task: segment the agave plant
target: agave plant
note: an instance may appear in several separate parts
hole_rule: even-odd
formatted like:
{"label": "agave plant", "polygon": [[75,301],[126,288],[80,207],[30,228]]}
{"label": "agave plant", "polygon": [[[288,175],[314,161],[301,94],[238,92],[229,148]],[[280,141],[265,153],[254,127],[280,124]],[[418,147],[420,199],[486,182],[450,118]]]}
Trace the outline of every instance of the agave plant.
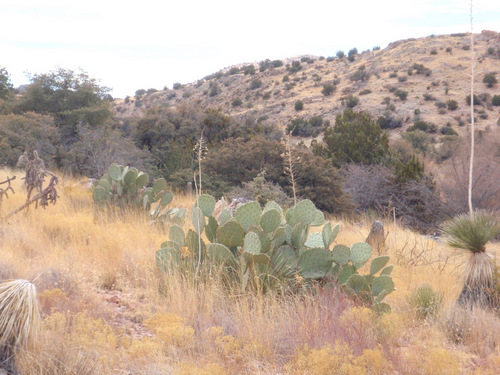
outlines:
{"label": "agave plant", "polygon": [[498,216],[484,211],[479,211],[471,215],[467,214],[459,215],[450,221],[444,224],[442,230],[447,237],[447,242],[449,246],[466,251],[470,255],[464,271],[465,280],[464,286],[457,302],[462,305],[471,305],[490,306],[494,305],[493,292],[495,285],[495,275],[494,271],[495,267],[492,259],[486,252],[486,244],[492,239],[500,234],[500,220]]}

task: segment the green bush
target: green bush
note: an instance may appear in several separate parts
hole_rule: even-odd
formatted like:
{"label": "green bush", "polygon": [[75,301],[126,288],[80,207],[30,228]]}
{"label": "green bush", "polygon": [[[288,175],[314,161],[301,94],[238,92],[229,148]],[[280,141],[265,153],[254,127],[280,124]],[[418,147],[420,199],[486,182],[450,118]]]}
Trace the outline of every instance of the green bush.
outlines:
{"label": "green bush", "polygon": [[299,99],[295,102],[294,107],[296,111],[300,111],[304,109],[304,105],[303,101]]}
{"label": "green bush", "polygon": [[241,99],[239,98],[237,98],[233,100],[231,104],[233,108],[234,107],[237,107],[242,105],[243,103]]}
{"label": "green bush", "polygon": [[232,67],[231,69],[230,67],[229,74],[230,75],[234,75],[239,73],[240,71],[240,69],[236,67]]}
{"label": "green bush", "polygon": [[287,66],[287,71],[291,74],[293,74],[301,70],[302,68],[300,61],[293,61],[292,64]]}
{"label": "green bush", "polygon": [[358,53],[358,52],[357,48],[351,48],[353,49],[349,50],[348,55],[348,60],[351,62],[353,62],[355,58],[355,57]]}
{"label": "green bush", "polygon": [[256,73],[255,66],[253,64],[249,64],[242,68],[244,74],[247,75],[254,75]]}
{"label": "green bush", "polygon": [[491,102],[493,106],[500,106],[500,95],[494,95]]}
{"label": "green bush", "polygon": [[330,83],[326,84],[324,84],[321,93],[325,96],[329,96],[333,94],[336,90],[336,86]]}
{"label": "green bush", "polygon": [[455,100],[448,100],[446,103],[447,108],[452,111],[457,109],[458,107],[458,102]]}
{"label": "green bush", "polygon": [[[180,89],[182,88],[182,84],[178,82],[175,82],[173,85],[173,89],[176,90]],[[137,92],[136,93],[137,95]]]}
{"label": "green bush", "polygon": [[444,126],[440,128],[440,130],[441,134],[446,135],[457,136],[458,134],[454,129],[448,126]]}
{"label": "green bush", "polygon": [[358,81],[362,82],[366,82],[369,80],[370,76],[370,74],[366,69],[365,65],[363,65],[359,67],[357,71],[350,76],[350,80],[354,82],[358,82]]}
{"label": "green bush", "polygon": [[341,59],[345,57],[345,55],[344,51],[340,50],[336,52],[336,54],[337,58]]}
{"label": "green bush", "polygon": [[319,116],[315,116],[307,120],[300,118],[292,120],[288,125],[286,130],[288,134],[291,131],[293,136],[310,137],[310,136],[315,137],[319,134],[321,129],[323,125],[323,118]]}
{"label": "green bush", "polygon": [[407,99],[408,93],[407,91],[399,89],[397,89],[394,93],[400,100],[405,101]]}
{"label": "green bush", "polygon": [[255,79],[251,82],[250,87],[250,89],[253,90],[255,90],[261,87],[262,85],[262,81],[259,79]]}
{"label": "green bush", "polygon": [[[474,105],[481,105],[482,103],[482,101],[478,95],[474,94],[473,99]],[[466,100],[467,105],[471,105],[471,94],[467,95],[465,100]]]}
{"label": "green bush", "polygon": [[490,73],[486,73],[483,78],[483,83],[485,83],[489,89],[490,88],[491,88],[498,82],[496,77],[495,73],[491,72]]}
{"label": "green bush", "polygon": [[326,157],[331,158],[334,165],[339,167],[345,163],[377,164],[385,161],[389,154],[389,147],[387,134],[383,131],[379,125],[368,113],[356,112],[351,109],[347,109],[341,114],[337,115],[334,127],[325,128],[323,142],[323,150]]}
{"label": "green bush", "polygon": [[425,132],[421,130],[415,130],[410,132],[406,132],[402,134],[402,138],[408,141],[412,145],[413,149],[421,152],[425,155],[430,149],[430,140],[429,135]]}
{"label": "green bush", "polygon": [[365,95],[372,93],[372,90],[368,89],[365,89],[359,92],[359,94],[360,96]]}
{"label": "green bush", "polygon": [[353,108],[358,105],[360,100],[359,97],[351,95],[350,95],[346,98],[345,99],[345,105],[349,108]]}
{"label": "green bush", "polygon": [[408,301],[410,305],[415,311],[418,318],[423,319],[434,317],[437,315],[442,305],[443,299],[443,294],[438,293],[434,290],[430,284],[425,283],[418,286],[411,294]]}

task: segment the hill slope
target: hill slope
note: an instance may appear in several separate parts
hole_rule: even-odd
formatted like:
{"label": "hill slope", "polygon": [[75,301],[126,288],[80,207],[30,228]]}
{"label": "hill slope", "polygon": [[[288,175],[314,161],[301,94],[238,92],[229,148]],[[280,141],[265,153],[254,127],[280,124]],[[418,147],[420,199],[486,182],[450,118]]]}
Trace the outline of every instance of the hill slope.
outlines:
{"label": "hill slope", "polygon": [[[448,125],[460,132],[460,127],[467,123],[470,111],[466,102],[466,97],[470,91],[471,56],[469,35],[464,33],[403,40],[392,43],[383,50],[366,51],[354,56],[354,61],[350,62],[348,58],[301,56],[284,60],[282,66],[276,67],[280,63],[268,61],[229,67],[193,83],[184,85],[176,84],[176,90],[165,89],[161,91],[150,89],[143,95],[125,100],[115,100],[115,107],[120,117],[139,116],[150,108],[161,107],[181,108],[187,105],[205,108],[221,108],[231,116],[241,119],[267,120],[285,127],[292,119],[299,117],[307,119],[316,115],[330,121],[349,104],[348,97],[354,96],[360,99],[355,109],[369,112],[376,117],[384,115],[401,123],[403,130],[412,124],[416,112],[421,120],[433,123],[440,127]],[[482,100],[482,105],[477,106],[477,125],[481,128],[495,125],[499,116],[499,107],[492,106],[491,97],[500,94],[499,84],[489,88],[482,82],[485,73],[497,73],[500,61],[500,32],[484,31],[475,37],[476,63],[476,93]],[[324,85],[334,85],[335,91],[326,97],[322,92]],[[303,103],[303,110],[297,111],[294,104],[300,99]],[[447,103],[454,100],[458,104],[456,109],[447,108]],[[403,101],[404,91],[408,96]],[[254,75],[250,65],[256,69]]]}

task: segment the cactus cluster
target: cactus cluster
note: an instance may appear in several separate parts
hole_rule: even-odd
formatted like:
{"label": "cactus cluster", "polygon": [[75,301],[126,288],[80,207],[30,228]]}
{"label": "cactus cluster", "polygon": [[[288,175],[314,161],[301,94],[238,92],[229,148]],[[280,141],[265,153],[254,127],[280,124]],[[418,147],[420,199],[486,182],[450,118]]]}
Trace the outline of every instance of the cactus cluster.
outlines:
{"label": "cactus cluster", "polygon": [[146,187],[149,181],[148,175],[133,167],[111,164],[108,169],[108,173],[100,179],[93,182],[93,199],[95,203],[101,206],[110,205],[115,205],[121,207],[141,207],[149,213],[152,222],[164,222],[172,220],[181,220],[185,214],[185,209],[167,208],[168,204],[173,200],[173,193],[167,189],[167,184],[165,179],[161,178],[154,181],[150,187]]}
{"label": "cactus cluster", "polygon": [[[353,293],[365,303],[379,310],[387,310],[388,306],[381,300],[395,289],[390,275],[393,266],[386,266],[389,260],[387,256],[377,257],[371,261],[369,275],[360,275],[358,271],[371,259],[371,247],[365,243],[357,243],[349,247],[338,244],[333,246],[339,231],[339,225],[332,227],[331,222],[326,222],[323,213],[309,200],[302,201],[285,212],[279,205],[271,201],[262,208],[258,202],[244,203],[237,207],[234,216],[224,210],[219,215],[219,220],[212,216],[215,204],[214,198],[208,195],[202,195],[197,200],[191,211],[192,228],[185,232],[179,225],[170,226],[169,241],[164,242],[156,254],[157,265],[160,270],[167,272],[173,268],[194,269],[194,264],[215,265],[222,266],[238,279],[243,290],[254,287],[263,289],[278,286],[296,286],[301,283],[306,285],[313,280],[321,279],[339,282],[349,293]],[[320,232],[309,233],[311,227],[322,227]],[[184,246],[189,250],[188,255],[182,254],[181,250]]]}

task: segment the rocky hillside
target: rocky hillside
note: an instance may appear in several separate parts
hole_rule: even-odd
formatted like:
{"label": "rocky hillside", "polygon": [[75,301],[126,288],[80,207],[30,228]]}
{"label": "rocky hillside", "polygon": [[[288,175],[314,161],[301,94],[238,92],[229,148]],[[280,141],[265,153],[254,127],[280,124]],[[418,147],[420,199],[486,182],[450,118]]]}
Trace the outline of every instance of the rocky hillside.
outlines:
{"label": "rocky hillside", "polygon": [[[170,107],[177,110],[190,106],[219,108],[235,118],[272,122],[284,127],[293,119],[320,116],[325,120],[334,121],[336,115],[348,106],[371,113],[375,117],[384,116],[388,122],[385,128],[403,130],[412,125],[416,119],[435,124],[438,129],[445,126],[451,127],[458,132],[463,132],[470,116],[466,98],[470,91],[471,55],[469,34],[464,33],[403,40],[392,43],[386,48],[356,53],[354,49],[344,56],[320,57],[307,55],[281,60],[259,62],[229,67],[190,84],[175,84],[174,89],[154,90],[139,90],[135,97],[115,101],[115,107],[120,117],[139,116],[149,109],[157,107]],[[476,63],[476,94],[481,103],[476,107],[476,122],[479,128],[497,127],[500,107],[493,105],[492,98],[500,93],[500,83],[489,87],[482,80],[487,73],[497,74],[500,80],[500,32],[484,31],[475,36]]]}

